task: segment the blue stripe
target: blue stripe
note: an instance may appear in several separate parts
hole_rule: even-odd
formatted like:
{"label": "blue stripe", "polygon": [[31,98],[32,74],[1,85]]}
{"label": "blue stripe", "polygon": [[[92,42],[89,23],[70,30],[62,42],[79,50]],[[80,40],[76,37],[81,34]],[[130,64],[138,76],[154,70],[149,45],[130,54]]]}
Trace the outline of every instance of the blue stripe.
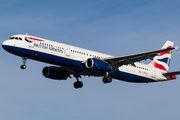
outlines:
{"label": "blue stripe", "polygon": [[168,63],[168,59],[170,58],[165,58],[161,59],[156,59],[159,61],[163,62],[167,64]]}
{"label": "blue stripe", "polygon": [[108,74],[110,75],[115,79],[123,80],[124,81],[129,82],[142,83],[153,82],[157,82],[157,81],[144,77],[132,74],[125,72],[115,70],[113,71],[112,71]]}
{"label": "blue stripe", "polygon": [[[22,48],[11,46],[3,45],[3,48],[7,51],[15,55],[22,57],[29,57],[27,58],[39,61],[56,65],[70,67],[68,68],[72,68],[72,70],[81,71],[83,70],[89,72],[93,75],[101,74],[103,76],[105,75],[104,72],[95,72],[91,71],[84,66],[81,61],[78,61],[62,57],[53,55],[51,54],[44,53],[32,50]],[[126,73],[121,71],[113,70],[115,71],[110,71],[109,74],[111,76],[115,79],[117,79],[129,82],[136,82],[140,83],[145,82],[156,82],[154,80],[139,76],[128,73]]]}
{"label": "blue stripe", "polygon": [[27,39],[25,39],[27,42],[31,43],[33,42]]}

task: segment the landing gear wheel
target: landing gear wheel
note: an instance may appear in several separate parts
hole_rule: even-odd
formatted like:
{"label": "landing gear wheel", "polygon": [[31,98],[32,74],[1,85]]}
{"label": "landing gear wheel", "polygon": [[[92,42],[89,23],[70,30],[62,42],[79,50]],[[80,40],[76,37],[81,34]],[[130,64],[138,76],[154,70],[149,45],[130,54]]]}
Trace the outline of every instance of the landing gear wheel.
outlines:
{"label": "landing gear wheel", "polygon": [[83,84],[80,80],[78,83],[79,88],[82,88],[83,86]]}
{"label": "landing gear wheel", "polygon": [[102,82],[106,84],[107,83],[111,83],[112,81],[112,77],[110,76],[105,77],[107,76],[103,77],[102,81],[104,81]]}
{"label": "landing gear wheel", "polygon": [[105,78],[104,76],[102,80],[103,82],[103,83],[107,84],[106,76]]}
{"label": "landing gear wheel", "polygon": [[78,86],[78,82],[74,82],[74,88],[76,88],[77,90]]}
{"label": "landing gear wheel", "polygon": [[21,65],[20,68],[22,69],[26,69],[26,65]]}
{"label": "landing gear wheel", "polygon": [[74,82],[74,88],[78,89],[76,88],[82,88],[83,87],[83,83],[80,81],[76,81],[78,82]]}
{"label": "landing gear wheel", "polygon": [[109,77],[106,77],[108,83],[111,83],[112,81],[112,77],[108,76]]}
{"label": "landing gear wheel", "polygon": [[25,65],[27,58],[28,57],[22,57],[23,61],[23,65],[20,66],[21,69],[26,69],[26,65]]}

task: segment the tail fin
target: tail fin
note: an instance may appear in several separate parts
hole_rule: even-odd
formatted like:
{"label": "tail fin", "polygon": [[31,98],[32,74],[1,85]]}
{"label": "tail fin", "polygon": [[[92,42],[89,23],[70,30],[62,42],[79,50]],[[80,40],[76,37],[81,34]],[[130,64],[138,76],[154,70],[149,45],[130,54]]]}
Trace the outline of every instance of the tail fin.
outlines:
{"label": "tail fin", "polygon": [[[169,68],[170,61],[172,54],[172,50],[168,51],[166,51],[158,54],[158,55],[154,57],[153,61],[148,65],[150,65],[154,66],[154,67],[165,71],[168,72]],[[165,48],[173,47],[174,43],[175,42],[167,41],[166,42],[163,46],[162,49]]]}

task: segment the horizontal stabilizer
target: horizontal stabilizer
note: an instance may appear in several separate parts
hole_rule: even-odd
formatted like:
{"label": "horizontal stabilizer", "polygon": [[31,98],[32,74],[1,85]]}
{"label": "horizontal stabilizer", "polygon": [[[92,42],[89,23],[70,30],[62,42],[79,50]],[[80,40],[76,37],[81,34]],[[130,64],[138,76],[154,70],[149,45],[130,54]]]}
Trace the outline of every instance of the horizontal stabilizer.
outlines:
{"label": "horizontal stabilizer", "polygon": [[171,72],[162,74],[165,76],[169,76],[176,75],[180,74],[180,71],[175,71],[177,72]]}

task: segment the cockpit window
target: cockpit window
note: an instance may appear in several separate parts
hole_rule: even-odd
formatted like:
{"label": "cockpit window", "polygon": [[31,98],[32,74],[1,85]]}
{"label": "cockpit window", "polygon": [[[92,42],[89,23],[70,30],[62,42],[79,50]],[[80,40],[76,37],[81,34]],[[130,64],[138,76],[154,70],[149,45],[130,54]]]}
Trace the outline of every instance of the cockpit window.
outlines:
{"label": "cockpit window", "polygon": [[10,37],[12,38],[8,38],[10,39],[14,39],[16,37]]}
{"label": "cockpit window", "polygon": [[18,37],[10,37],[9,40],[15,39],[18,40],[22,40],[22,38]]}

